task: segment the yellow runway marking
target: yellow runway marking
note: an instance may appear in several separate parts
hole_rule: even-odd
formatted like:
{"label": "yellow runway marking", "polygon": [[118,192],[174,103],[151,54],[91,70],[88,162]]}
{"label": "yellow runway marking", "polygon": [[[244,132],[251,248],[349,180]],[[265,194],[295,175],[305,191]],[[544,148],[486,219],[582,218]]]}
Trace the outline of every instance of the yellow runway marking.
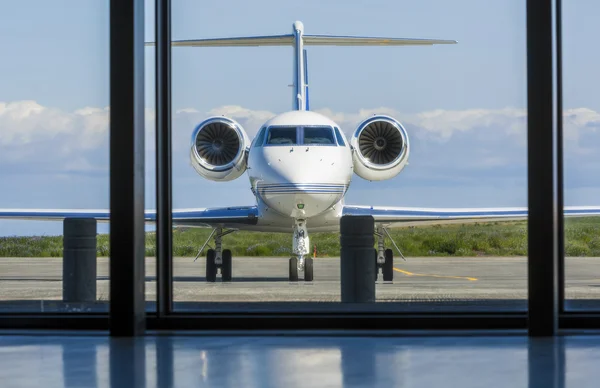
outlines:
{"label": "yellow runway marking", "polygon": [[396,268],[394,266],[393,270],[404,274],[410,276],[418,276],[429,277],[444,278],[465,279],[471,281],[476,281],[479,279],[471,277],[451,276],[440,275],[428,274],[422,274],[414,273]]}

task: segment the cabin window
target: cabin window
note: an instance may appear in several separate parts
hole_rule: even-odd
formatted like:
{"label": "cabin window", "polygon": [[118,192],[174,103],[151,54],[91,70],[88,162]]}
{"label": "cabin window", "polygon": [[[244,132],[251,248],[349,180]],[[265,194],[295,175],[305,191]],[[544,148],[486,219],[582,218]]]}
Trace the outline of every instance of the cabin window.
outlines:
{"label": "cabin window", "polygon": [[341,133],[338,127],[335,127],[335,132],[338,144],[343,147],[345,147],[345,142]]}
{"label": "cabin window", "polygon": [[267,145],[296,145],[297,143],[296,127],[270,127],[267,138]]}
{"label": "cabin window", "polygon": [[324,145],[336,145],[333,133],[331,127],[304,127],[304,137],[303,144]]}
{"label": "cabin window", "polygon": [[266,130],[266,127],[262,127],[257,137],[255,142],[254,147],[259,147],[263,145],[264,141],[265,134]]}

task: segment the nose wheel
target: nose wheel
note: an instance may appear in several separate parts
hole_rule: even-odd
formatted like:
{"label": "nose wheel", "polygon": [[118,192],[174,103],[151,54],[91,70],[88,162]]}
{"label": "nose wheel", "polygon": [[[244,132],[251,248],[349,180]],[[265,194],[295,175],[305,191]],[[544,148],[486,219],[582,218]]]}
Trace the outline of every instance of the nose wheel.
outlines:
{"label": "nose wheel", "polygon": [[289,280],[290,282],[294,282],[298,281],[298,258],[296,257],[291,257],[289,260]]}
{"label": "nose wheel", "polygon": [[313,259],[309,257],[305,259],[304,268],[304,280],[309,282],[313,281]]}
{"label": "nose wheel", "polygon": [[309,282],[313,281],[313,259],[309,257],[304,259],[296,257],[291,257],[289,260],[289,282],[297,282],[299,279],[299,273],[303,271],[304,280]]}

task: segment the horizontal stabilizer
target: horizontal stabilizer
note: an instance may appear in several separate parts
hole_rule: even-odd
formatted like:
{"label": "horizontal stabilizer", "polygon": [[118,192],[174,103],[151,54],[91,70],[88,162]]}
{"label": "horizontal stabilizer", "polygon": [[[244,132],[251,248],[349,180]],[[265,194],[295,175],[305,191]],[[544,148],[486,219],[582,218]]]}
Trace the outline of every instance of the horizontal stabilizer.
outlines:
{"label": "horizontal stabilizer", "polygon": [[[239,46],[246,46],[250,47],[263,46],[292,46],[294,43],[294,35],[290,34],[285,35],[257,36],[240,37],[219,38],[172,41],[172,46],[193,47],[216,47]],[[154,46],[156,42],[147,42],[145,46]]]}
{"label": "horizontal stabilizer", "polygon": [[[455,40],[428,39],[354,36],[330,35],[316,35],[304,34],[304,26],[302,22],[297,21],[293,23],[292,33],[288,34],[278,35],[248,36],[184,40],[176,40],[171,42],[171,47],[243,47],[272,46],[290,46],[294,48],[294,78],[292,96],[293,110],[309,110],[308,95],[307,64],[305,46],[407,46],[447,44],[457,44]],[[145,46],[154,46],[156,42],[147,42]]]}
{"label": "horizontal stabilizer", "polygon": [[[457,44],[456,40],[402,38],[369,37],[351,36],[315,35],[303,35],[302,40],[304,45],[333,46],[399,46],[422,45],[451,44]],[[182,40],[172,41],[172,46],[177,47],[217,47],[240,46],[254,47],[261,46],[293,46],[295,42],[293,33],[285,35],[257,36],[242,37]],[[145,46],[154,46],[156,42],[147,42]]]}
{"label": "horizontal stabilizer", "polygon": [[404,45],[424,45],[447,44],[455,44],[458,42],[454,40],[426,39],[402,38],[368,37],[352,36],[316,35],[303,35],[303,41],[305,45],[320,45],[343,46],[371,46]]}

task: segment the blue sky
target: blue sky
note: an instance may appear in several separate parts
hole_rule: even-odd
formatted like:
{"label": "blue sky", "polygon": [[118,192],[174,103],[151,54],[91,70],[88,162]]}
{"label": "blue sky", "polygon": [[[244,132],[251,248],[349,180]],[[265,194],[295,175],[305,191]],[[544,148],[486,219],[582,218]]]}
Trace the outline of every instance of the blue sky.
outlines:
{"label": "blue sky", "polygon": [[[309,65],[311,108],[334,118],[348,134],[364,116],[376,112],[391,113],[408,127],[413,147],[409,167],[394,180],[370,183],[355,177],[347,199],[349,203],[403,206],[526,206],[526,60],[525,1],[490,2],[477,0],[365,1],[177,1],[173,1],[173,39],[287,33],[295,20],[303,21],[307,33],[457,39],[459,45],[424,47],[309,47]],[[0,147],[0,208],[108,208],[108,126],[109,28],[108,1],[51,0],[30,0],[0,4]],[[178,48],[173,50],[174,207],[222,206],[253,203],[246,176],[229,183],[213,183],[200,178],[189,165],[187,150],[190,134],[195,124],[210,114],[226,114],[239,120],[252,137],[263,120],[291,108],[292,52],[288,47],[266,48]],[[582,0],[564,3],[564,57],[567,205],[600,205],[599,153],[600,101],[596,96],[600,83],[597,67],[600,51],[591,49],[600,30],[594,18],[600,11],[600,3]],[[147,164],[147,208],[154,208],[153,146],[154,122],[154,48],[146,48]],[[0,235],[61,233],[61,223],[0,221]],[[153,41],[153,1],[146,1],[146,38]]]}

